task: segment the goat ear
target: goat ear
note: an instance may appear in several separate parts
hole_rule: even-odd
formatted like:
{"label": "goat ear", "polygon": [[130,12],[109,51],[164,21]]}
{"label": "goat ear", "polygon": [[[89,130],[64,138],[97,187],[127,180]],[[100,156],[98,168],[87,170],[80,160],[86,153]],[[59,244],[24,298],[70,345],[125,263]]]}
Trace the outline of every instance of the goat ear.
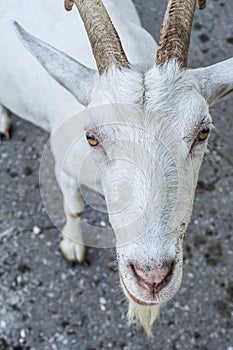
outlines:
{"label": "goat ear", "polygon": [[203,68],[193,70],[194,75],[197,79],[200,85],[203,97],[205,98],[210,106],[222,100],[233,96],[233,58],[229,59],[211,66]]}
{"label": "goat ear", "polygon": [[78,62],[74,59],[63,52],[58,50],[26,32],[17,22],[13,22],[13,25],[21,41],[26,48],[40,63],[51,76],[60,84],[73,94],[80,103],[86,106],[90,103],[90,96],[93,86],[98,78],[98,72],[87,67]]}

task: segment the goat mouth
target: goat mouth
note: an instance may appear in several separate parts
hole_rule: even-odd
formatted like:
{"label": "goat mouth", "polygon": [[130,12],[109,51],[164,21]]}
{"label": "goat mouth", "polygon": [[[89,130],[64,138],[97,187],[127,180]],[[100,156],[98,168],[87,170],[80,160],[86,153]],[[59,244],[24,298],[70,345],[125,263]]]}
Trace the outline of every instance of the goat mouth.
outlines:
{"label": "goat mouth", "polygon": [[151,306],[160,304],[160,303],[155,301],[155,300],[148,302],[146,302],[136,297],[131,293],[127,287],[121,274],[120,275],[120,279],[123,286],[126,292],[130,298],[131,299],[136,303],[140,305],[147,306]]}
{"label": "goat mouth", "polygon": [[[169,284],[172,279],[174,272],[176,262],[174,261],[171,266],[171,269],[169,273],[166,277],[161,283],[156,285],[155,287],[154,283],[152,287],[151,297],[149,301],[142,300],[130,292],[120,272],[120,279],[124,289],[125,290],[127,295],[136,303],[140,305],[149,306],[151,306],[161,304],[162,300],[159,299],[161,298],[158,298],[160,291],[164,289]],[[143,288],[144,287],[143,280],[141,282],[138,278],[133,266],[130,266],[131,271],[135,278],[136,276],[138,281],[137,281],[139,286]]]}
{"label": "goat mouth", "polygon": [[[152,283],[149,285],[151,289],[151,294],[153,298],[157,298],[156,297],[162,289],[164,289],[170,282],[172,278],[174,271],[176,262],[174,260],[171,264],[171,266],[170,270],[165,279],[163,279],[160,283],[154,284],[156,283]],[[143,279],[144,278],[139,277],[135,270],[134,265],[132,265],[131,263],[130,268],[134,276],[137,281],[138,285],[142,287],[143,288],[145,287],[145,283]]]}

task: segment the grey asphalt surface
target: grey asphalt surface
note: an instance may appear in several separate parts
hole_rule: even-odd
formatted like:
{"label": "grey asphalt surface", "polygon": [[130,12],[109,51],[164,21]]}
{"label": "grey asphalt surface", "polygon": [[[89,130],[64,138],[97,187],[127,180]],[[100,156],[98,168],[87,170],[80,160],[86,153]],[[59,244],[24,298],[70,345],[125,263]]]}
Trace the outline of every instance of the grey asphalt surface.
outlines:
{"label": "grey asphalt surface", "polygon": [[[38,171],[43,148],[48,138],[48,134],[36,127],[18,118],[13,117],[14,125],[12,139],[8,141],[0,141],[0,197],[1,201],[0,234],[10,228],[9,235],[0,238],[0,349],[29,350],[80,350],[103,349],[145,350],[149,349],[178,350],[200,349],[205,350],[233,350],[233,342],[232,305],[233,301],[233,234],[232,220],[233,204],[233,98],[215,107],[212,112],[216,129],[211,138],[209,151],[204,160],[200,175],[192,219],[185,242],[184,276],[182,285],[176,297],[162,310],[160,319],[156,322],[154,329],[155,339],[149,340],[137,326],[129,328],[126,323],[126,303],[120,288],[113,249],[88,249],[87,263],[83,266],[78,265],[71,267],[62,257],[58,247],[61,235],[49,220],[40,198]],[[208,7],[204,12],[196,11],[190,56],[190,67],[197,67],[211,64],[233,56],[233,1],[208,1]],[[145,27],[157,38],[166,3],[158,0],[134,0]],[[98,225],[107,218],[87,207],[84,218],[89,222]],[[42,228],[39,234],[35,234],[35,226]],[[63,218],[62,209],[57,215]]]}

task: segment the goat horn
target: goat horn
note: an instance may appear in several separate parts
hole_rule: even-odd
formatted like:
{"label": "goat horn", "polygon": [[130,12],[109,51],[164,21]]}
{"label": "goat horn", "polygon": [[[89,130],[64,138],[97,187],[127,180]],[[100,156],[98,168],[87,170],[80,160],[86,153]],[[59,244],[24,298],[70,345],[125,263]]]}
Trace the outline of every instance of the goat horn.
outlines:
{"label": "goat horn", "polygon": [[[160,32],[160,38],[156,58],[156,65],[161,66],[171,59],[175,59],[178,63],[181,68],[186,68],[188,64],[188,54],[190,42],[191,31],[192,25],[196,4],[196,0],[169,0],[169,1]],[[199,0],[199,6],[203,7],[206,1]]]}
{"label": "goat horn", "polygon": [[65,7],[69,12],[72,8],[74,2],[75,3],[82,19],[91,44],[93,52],[100,75],[102,74],[114,63],[123,68],[128,68],[129,64],[125,53],[122,46],[120,39],[104,6],[101,0],[65,0]]}

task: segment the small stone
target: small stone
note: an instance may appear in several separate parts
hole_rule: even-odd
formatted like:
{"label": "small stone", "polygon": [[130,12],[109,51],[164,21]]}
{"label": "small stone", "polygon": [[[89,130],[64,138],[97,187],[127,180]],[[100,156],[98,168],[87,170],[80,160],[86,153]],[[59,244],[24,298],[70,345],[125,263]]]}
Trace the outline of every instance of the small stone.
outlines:
{"label": "small stone", "polygon": [[12,305],[17,305],[18,304],[20,300],[19,296],[15,295],[14,294],[11,298],[10,303]]}
{"label": "small stone", "polygon": [[194,275],[193,273],[189,272],[188,275],[189,278],[192,279],[193,279]]}
{"label": "small stone", "polygon": [[66,274],[65,273],[61,273],[61,280],[64,280],[62,281],[66,280]]}
{"label": "small stone", "polygon": [[16,278],[16,280],[19,286],[20,283],[21,285],[22,280],[22,276],[20,275],[19,274]]}
{"label": "small stone", "polygon": [[211,340],[212,339],[214,338],[218,339],[219,337],[218,333],[216,332],[212,332],[210,335]]}
{"label": "small stone", "polygon": [[101,311],[106,311],[106,309],[105,305],[101,304],[100,307]]}
{"label": "small stone", "polygon": [[99,279],[100,280],[98,275],[94,275],[93,278],[94,281],[98,281],[99,283]]}
{"label": "small stone", "polygon": [[1,327],[1,328],[5,328],[6,326],[6,322],[3,320],[2,319],[0,323]]}
{"label": "small stone", "polygon": [[105,222],[102,220],[100,222],[100,226],[102,227],[106,227],[107,226]]}
{"label": "small stone", "polygon": [[179,302],[174,302],[174,307],[176,308],[180,308],[180,306]]}
{"label": "small stone", "polygon": [[99,300],[100,304],[102,305],[106,305],[107,303],[106,299],[103,297],[102,296]]}
{"label": "small stone", "polygon": [[26,337],[26,333],[24,329],[23,328],[20,332],[20,334],[21,338],[25,338]]}
{"label": "small stone", "polygon": [[33,229],[33,233],[37,235],[40,234],[41,230],[38,226],[34,226]]}
{"label": "small stone", "polygon": [[190,309],[188,305],[185,305],[183,308],[184,311],[189,311]]}
{"label": "small stone", "polygon": [[48,263],[47,259],[42,259],[42,262],[45,267],[46,265],[47,267]]}
{"label": "small stone", "polygon": [[84,287],[84,279],[80,279],[79,284],[78,282],[79,288],[83,289]]}

